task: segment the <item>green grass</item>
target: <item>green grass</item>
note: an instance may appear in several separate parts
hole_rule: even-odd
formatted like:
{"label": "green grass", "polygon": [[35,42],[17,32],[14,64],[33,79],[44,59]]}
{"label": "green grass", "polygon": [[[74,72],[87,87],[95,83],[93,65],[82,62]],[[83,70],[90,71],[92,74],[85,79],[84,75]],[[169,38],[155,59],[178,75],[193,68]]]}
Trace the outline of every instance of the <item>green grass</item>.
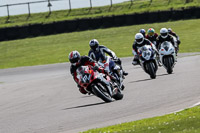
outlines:
{"label": "green grass", "polygon": [[152,4],[150,4],[150,0],[132,0],[134,1],[132,5],[131,6],[131,2],[126,2],[118,4],[114,4],[112,7],[108,6],[99,7],[95,7],[91,9],[90,8],[74,9],[72,9],[69,13],[69,10],[55,11],[48,17],[48,12],[44,13],[31,14],[30,18],[29,16],[28,18],[28,14],[23,15],[11,16],[9,20],[10,21],[7,21],[7,17],[0,17],[0,28],[3,27],[19,26],[24,25],[33,24],[38,23],[36,24],[43,23],[50,23],[56,21],[68,20],[84,18],[107,16],[125,14],[139,13],[144,12],[148,12],[160,10],[167,10],[171,8],[178,9],[185,7],[185,8],[193,6],[200,6],[200,0],[193,0],[193,1],[189,3],[185,3],[186,0],[171,0],[170,1],[169,5],[168,2],[169,0],[153,0]]}
{"label": "green grass", "polygon": [[111,28],[106,29],[90,30],[86,31],[69,33],[54,35],[23,39],[19,40],[9,41],[0,42],[0,68],[9,68],[23,66],[28,66],[46,64],[59,63],[68,61],[68,56],[69,52],[73,50],[77,50],[83,55],[87,55],[89,50],[89,41],[94,38],[98,39],[101,44],[106,46],[115,52],[119,57],[123,57],[132,56],[132,42],[133,44],[135,34],[142,28],[148,29],[148,28],[152,27],[159,33],[160,28],[165,27],[171,27],[179,35],[182,42],[180,46],[180,52],[200,52],[200,46],[199,48],[200,41],[199,37],[200,33],[200,19],[195,19],[195,20],[173,21],[175,22],[160,23],[148,24]]}
{"label": "green grass", "polygon": [[140,120],[111,126],[103,128],[92,129],[84,132],[82,133],[199,133],[200,131],[200,106],[197,106],[192,108],[183,110],[183,111],[166,115],[157,117]]}

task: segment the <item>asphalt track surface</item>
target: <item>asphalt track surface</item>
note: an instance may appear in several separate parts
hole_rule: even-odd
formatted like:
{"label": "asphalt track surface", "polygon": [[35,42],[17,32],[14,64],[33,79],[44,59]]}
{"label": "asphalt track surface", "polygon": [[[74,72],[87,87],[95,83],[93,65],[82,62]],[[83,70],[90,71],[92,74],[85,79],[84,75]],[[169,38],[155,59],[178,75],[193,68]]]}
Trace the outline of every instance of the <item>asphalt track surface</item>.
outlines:
{"label": "asphalt track surface", "polygon": [[173,74],[168,75],[163,67],[159,68],[156,79],[151,80],[149,76],[138,66],[135,67],[131,65],[132,57],[122,59],[124,68],[129,74],[125,80],[124,100],[116,101],[109,103],[105,103],[100,99],[94,96],[86,95],[82,95],[78,90],[69,72],[69,63],[64,63],[58,64],[16,68],[12,69],[0,69],[0,133],[75,133],[80,131],[84,131],[88,129],[106,126],[155,116],[159,116],[190,107],[200,101],[200,55],[192,56],[179,58],[177,63],[175,66]]}

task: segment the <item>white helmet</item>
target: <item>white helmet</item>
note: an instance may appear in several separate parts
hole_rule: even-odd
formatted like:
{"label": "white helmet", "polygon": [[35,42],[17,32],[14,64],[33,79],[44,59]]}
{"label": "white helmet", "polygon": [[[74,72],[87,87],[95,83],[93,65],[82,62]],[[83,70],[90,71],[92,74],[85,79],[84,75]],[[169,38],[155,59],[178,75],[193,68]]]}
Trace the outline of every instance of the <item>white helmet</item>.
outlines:
{"label": "white helmet", "polygon": [[91,49],[93,49],[95,52],[99,46],[99,42],[95,39],[91,39],[93,40],[90,40],[89,44]]}
{"label": "white helmet", "polygon": [[138,33],[135,35],[135,39],[138,44],[142,44],[144,40],[144,36],[140,33]]}
{"label": "white helmet", "polygon": [[168,30],[165,28],[161,28],[160,33],[161,37],[163,38],[167,38],[168,34]]}

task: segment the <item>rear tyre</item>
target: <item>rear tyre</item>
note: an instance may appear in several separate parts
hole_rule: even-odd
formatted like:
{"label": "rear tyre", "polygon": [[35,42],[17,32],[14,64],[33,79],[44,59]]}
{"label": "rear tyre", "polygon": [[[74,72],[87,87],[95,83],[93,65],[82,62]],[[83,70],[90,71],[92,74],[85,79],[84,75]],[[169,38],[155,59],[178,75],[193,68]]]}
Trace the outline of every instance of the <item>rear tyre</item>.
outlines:
{"label": "rear tyre", "polygon": [[93,85],[92,87],[92,91],[93,91],[95,95],[102,99],[103,101],[108,102],[112,102],[112,98],[107,91],[107,89],[105,88],[101,88],[104,86],[102,85],[98,87],[96,86],[98,85]]}

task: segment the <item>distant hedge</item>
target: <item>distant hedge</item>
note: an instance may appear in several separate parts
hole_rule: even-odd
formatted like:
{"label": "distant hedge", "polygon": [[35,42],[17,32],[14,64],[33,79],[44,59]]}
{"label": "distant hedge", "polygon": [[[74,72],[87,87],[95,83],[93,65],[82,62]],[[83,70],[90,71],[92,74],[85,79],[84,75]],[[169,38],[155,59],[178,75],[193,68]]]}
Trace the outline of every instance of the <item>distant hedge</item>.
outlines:
{"label": "distant hedge", "polygon": [[173,9],[165,11],[147,12],[141,13],[137,13],[125,15],[99,17],[97,18],[88,18],[82,19],[70,20],[55,22],[47,24],[32,24],[25,26],[20,26],[5,28],[0,28],[0,41],[12,40],[25,38],[29,37],[33,37],[45,35],[49,35],[63,33],[78,31],[88,30],[101,28],[105,28],[121,26],[132,25],[148,23],[161,22],[163,22],[171,20],[178,20],[187,19],[200,18],[200,7],[192,7],[187,9],[183,8],[179,10],[173,10]]}

